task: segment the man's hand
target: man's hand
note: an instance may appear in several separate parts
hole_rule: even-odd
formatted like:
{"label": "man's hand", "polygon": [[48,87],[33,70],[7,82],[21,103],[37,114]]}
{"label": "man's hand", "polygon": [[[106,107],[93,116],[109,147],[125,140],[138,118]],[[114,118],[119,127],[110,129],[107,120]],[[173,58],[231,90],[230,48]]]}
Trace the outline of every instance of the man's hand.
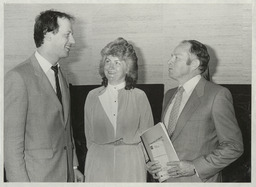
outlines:
{"label": "man's hand", "polygon": [[77,169],[74,169],[75,182],[84,182],[84,178],[85,178],[83,174]]}
{"label": "man's hand", "polygon": [[147,171],[152,175],[154,179],[158,179],[160,178],[157,174],[158,172],[162,170],[161,167],[161,166],[158,161],[151,161],[153,162],[148,162],[146,166],[147,166]]}
{"label": "man's hand", "polygon": [[167,166],[170,166],[170,169],[168,170],[169,176],[176,178],[180,177],[184,177],[191,176],[195,174],[195,168],[192,162],[188,161],[172,161],[174,162],[169,162],[168,161]]}

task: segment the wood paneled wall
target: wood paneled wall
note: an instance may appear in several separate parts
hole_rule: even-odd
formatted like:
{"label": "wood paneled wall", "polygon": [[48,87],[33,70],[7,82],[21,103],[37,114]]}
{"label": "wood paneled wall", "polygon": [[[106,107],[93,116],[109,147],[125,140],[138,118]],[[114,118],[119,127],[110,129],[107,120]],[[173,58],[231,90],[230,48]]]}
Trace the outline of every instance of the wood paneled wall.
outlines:
{"label": "wood paneled wall", "polygon": [[252,10],[252,5],[248,3],[232,4],[165,4],[161,3],[155,4],[111,4],[4,4],[4,71],[6,72],[30,56],[35,50],[35,45],[33,39],[33,27],[35,17],[42,11],[49,9],[54,9],[67,12],[75,16],[76,20],[74,26],[74,35],[76,43],[72,49],[68,58],[62,60],[62,65],[68,73],[70,82],[75,85],[84,85],[101,84],[101,79],[98,73],[98,66],[100,58],[100,51],[106,44],[118,37],[123,37],[133,44],[139,58],[139,78],[138,83],[143,84],[149,84],[158,83],[165,84],[165,90],[175,86],[176,82],[168,77],[167,62],[174,47],[181,41],[185,39],[196,39],[207,45],[209,51],[211,56],[210,67],[210,72],[212,76],[212,80],[220,84],[251,84],[252,36],[252,24],[251,20]]}

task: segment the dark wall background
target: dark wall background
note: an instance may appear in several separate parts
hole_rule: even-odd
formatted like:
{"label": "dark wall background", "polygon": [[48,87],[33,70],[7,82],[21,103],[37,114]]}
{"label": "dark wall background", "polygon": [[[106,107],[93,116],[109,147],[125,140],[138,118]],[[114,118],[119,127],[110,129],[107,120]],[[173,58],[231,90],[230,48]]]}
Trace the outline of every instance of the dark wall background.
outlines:
{"label": "dark wall background", "polygon": [[236,113],[236,117],[243,136],[244,149],[244,153],[240,158],[230,165],[223,170],[223,180],[226,182],[251,182],[251,85],[222,85],[228,88],[231,92],[233,97],[235,113]]}
{"label": "dark wall background", "polygon": [[[227,88],[231,91],[233,98],[235,111],[237,119],[243,135],[244,149],[244,154],[236,161],[227,167],[223,171],[223,182],[251,182],[251,85],[221,85]],[[100,86],[98,85],[76,86],[70,85],[71,99],[71,115],[74,133],[74,137],[76,146],[79,163],[79,170],[84,173],[84,165],[87,151],[86,144],[86,140],[84,134],[84,103],[87,95],[89,91]],[[151,105],[155,124],[160,121],[161,114],[162,110],[162,104],[164,92],[164,84],[141,84],[137,86],[137,87],[145,91]],[[153,181],[150,175],[148,175],[148,180],[149,182]]]}

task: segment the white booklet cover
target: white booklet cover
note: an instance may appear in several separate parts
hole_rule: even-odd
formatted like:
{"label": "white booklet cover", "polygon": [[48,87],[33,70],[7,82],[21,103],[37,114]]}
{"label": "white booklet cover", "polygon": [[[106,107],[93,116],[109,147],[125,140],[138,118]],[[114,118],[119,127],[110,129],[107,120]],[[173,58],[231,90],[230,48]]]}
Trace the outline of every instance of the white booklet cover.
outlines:
{"label": "white booklet cover", "polygon": [[168,135],[166,128],[164,124],[160,122],[154,126],[148,129],[144,132],[141,135],[141,139],[142,141],[148,156],[151,161],[159,161],[159,163],[162,167],[162,169],[158,174],[159,178],[159,182],[162,182],[166,180],[170,177],[168,174],[168,170],[171,166],[167,166],[167,162],[172,161],[179,161],[179,159],[171,141]]}

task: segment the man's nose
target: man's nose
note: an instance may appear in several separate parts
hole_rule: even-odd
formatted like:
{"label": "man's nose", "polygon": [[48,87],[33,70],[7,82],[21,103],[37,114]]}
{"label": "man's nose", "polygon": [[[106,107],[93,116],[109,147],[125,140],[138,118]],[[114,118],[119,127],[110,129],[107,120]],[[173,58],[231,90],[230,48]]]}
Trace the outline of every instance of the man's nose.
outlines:
{"label": "man's nose", "polygon": [[168,63],[169,65],[174,63],[176,58],[175,55],[171,55],[171,57],[168,61]]}
{"label": "man's nose", "polygon": [[74,44],[75,44],[75,40],[73,36],[74,35],[70,35],[69,43]]}
{"label": "man's nose", "polygon": [[173,62],[173,58],[170,58],[167,62],[168,65],[171,65]]}

